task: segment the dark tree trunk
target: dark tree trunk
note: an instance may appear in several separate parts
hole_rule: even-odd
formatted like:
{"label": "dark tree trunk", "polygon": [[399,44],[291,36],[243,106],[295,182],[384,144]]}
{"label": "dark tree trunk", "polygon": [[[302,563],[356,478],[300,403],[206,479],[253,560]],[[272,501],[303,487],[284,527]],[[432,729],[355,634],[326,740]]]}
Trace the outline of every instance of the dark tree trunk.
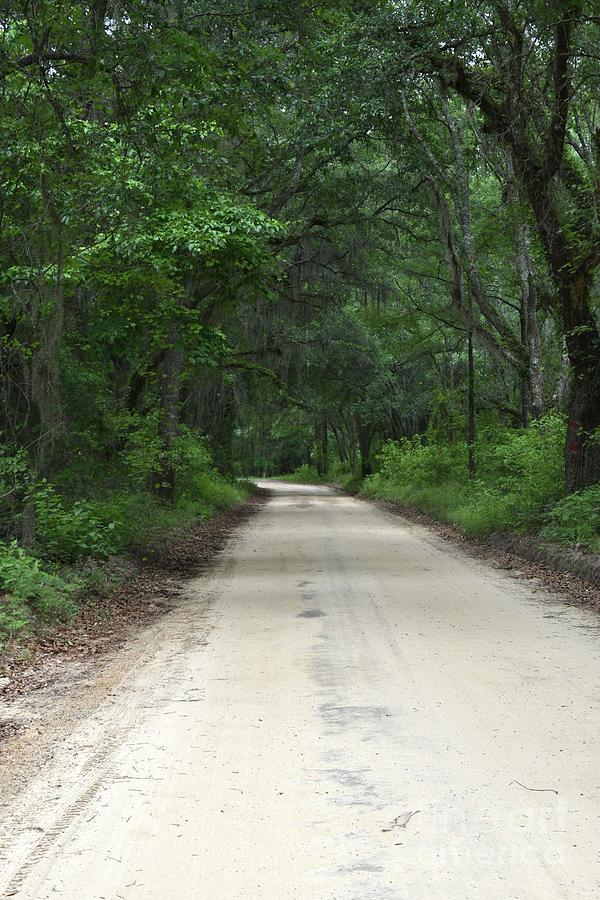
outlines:
{"label": "dark tree trunk", "polygon": [[179,329],[175,324],[171,330],[170,344],[165,354],[160,386],[159,425],[159,435],[161,446],[161,455],[160,468],[153,478],[154,490],[164,501],[174,502],[176,474],[172,454],[179,427],[180,397],[180,386],[184,363],[184,351],[179,345]]}
{"label": "dark tree trunk", "polygon": [[372,467],[370,455],[371,441],[371,433],[369,429],[363,425],[359,418],[357,421],[357,431],[360,454],[361,474],[363,478],[372,474]]}
{"label": "dark tree trunk", "polygon": [[331,427],[335,440],[338,453],[338,457],[341,464],[345,463],[347,459],[347,455],[345,449],[343,445],[342,440],[340,433],[338,429],[335,425],[331,425]]}
{"label": "dark tree trunk", "polygon": [[565,461],[565,479],[567,492],[573,492],[597,483],[600,479],[600,335],[588,301],[590,286],[588,278],[580,276],[569,288],[567,297],[563,298],[564,320],[567,346],[572,370],[572,376],[567,407],[568,421]]}
{"label": "dark tree trunk", "polygon": [[[529,280],[528,273],[525,267],[525,261],[521,252],[521,248],[518,243],[517,266],[521,281],[520,316],[520,328],[521,342],[525,348],[528,344],[528,315],[529,293]],[[527,428],[529,421],[529,378],[522,372],[520,379],[520,399],[521,427]]]}
{"label": "dark tree trunk", "polygon": [[321,449],[321,426],[319,421],[314,426],[315,451],[317,475],[320,477],[324,474],[323,469],[323,463]]}
{"label": "dark tree trunk", "polygon": [[573,492],[595,484],[600,480],[600,441],[598,437],[590,439],[600,424],[600,401],[599,386],[594,387],[586,380],[579,379],[574,375],[571,386],[568,408],[568,421],[565,463],[565,480],[567,492]]}
{"label": "dark tree trunk", "polygon": [[327,476],[329,465],[329,461],[328,457],[329,453],[328,442],[328,425],[326,417],[324,415],[320,424],[320,437],[321,441],[320,448],[322,474]]}

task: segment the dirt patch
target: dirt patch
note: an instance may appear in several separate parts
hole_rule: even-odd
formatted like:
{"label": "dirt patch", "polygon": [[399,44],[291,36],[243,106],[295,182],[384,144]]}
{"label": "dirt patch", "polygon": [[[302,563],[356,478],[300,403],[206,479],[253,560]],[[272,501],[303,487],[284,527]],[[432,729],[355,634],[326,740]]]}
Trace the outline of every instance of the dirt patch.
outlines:
{"label": "dirt patch", "polygon": [[538,579],[547,590],[560,595],[565,602],[600,612],[600,557],[572,549],[544,543],[534,536],[523,535],[497,534],[482,540],[466,536],[456,527],[436,520],[413,507],[396,505],[390,502],[363,497],[356,498],[371,503],[386,511],[428,528],[446,540],[454,543],[467,552],[487,562],[518,580]]}
{"label": "dirt patch", "polygon": [[[54,625],[43,634],[33,635],[11,647],[0,661],[0,699],[24,695],[45,688],[61,680],[66,670],[87,669],[89,662],[106,653],[122,647],[134,630],[169,612],[176,604],[182,588],[182,580],[197,575],[209,567],[234,530],[259,509],[268,496],[266,491],[258,491],[247,502],[221,512],[209,520],[201,523],[156,552],[153,558],[144,562],[122,559],[111,561],[111,574],[119,584],[109,595],[98,595],[90,591],[74,620],[64,625]],[[0,741],[4,733],[13,734],[19,725],[4,722],[0,714]]]}

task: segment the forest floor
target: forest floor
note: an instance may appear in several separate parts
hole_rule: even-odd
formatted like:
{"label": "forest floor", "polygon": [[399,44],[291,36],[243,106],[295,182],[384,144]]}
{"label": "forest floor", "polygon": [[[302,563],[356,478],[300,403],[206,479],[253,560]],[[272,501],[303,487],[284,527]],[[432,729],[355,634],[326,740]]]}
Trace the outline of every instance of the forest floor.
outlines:
{"label": "forest floor", "polygon": [[202,575],[192,573],[198,549],[190,546],[152,594],[155,609],[141,627],[116,626],[94,653],[49,654],[47,673],[28,695],[14,672],[13,696],[4,703],[4,717],[22,724],[4,741],[0,771],[0,897],[82,900],[179,897],[183,900],[316,900],[418,897],[565,900],[599,895],[597,737],[600,713],[596,689],[600,672],[600,623],[595,612],[571,606],[567,581],[564,596],[551,591],[520,562],[517,572],[497,559],[481,559],[419,524],[329,488],[281,484],[266,484],[272,495],[251,522],[223,526],[231,538]]}

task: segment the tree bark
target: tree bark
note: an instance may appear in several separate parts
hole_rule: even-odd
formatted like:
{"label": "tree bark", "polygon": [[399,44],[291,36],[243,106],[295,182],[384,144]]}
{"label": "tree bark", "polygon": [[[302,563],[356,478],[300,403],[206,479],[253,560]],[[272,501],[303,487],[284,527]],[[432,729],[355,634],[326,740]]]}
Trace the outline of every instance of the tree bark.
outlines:
{"label": "tree bark", "polygon": [[370,454],[371,440],[371,431],[357,418],[356,424],[360,454],[361,474],[363,478],[372,474],[372,466]]}
{"label": "tree bark", "polygon": [[541,358],[541,340],[539,324],[537,313],[537,292],[531,267],[529,273],[529,287],[527,308],[527,337],[529,356],[529,396],[531,417],[538,420],[544,413],[544,385]]}
{"label": "tree bark", "polygon": [[[599,236],[589,209],[594,209],[593,191],[576,173],[565,158],[570,102],[574,92],[571,85],[572,37],[577,34],[583,13],[578,5],[559,3],[554,27],[554,36],[548,60],[553,76],[551,89],[524,96],[523,30],[505,9],[501,23],[506,39],[505,46],[513,51],[510,65],[504,68],[504,86],[500,69],[494,93],[483,87],[478,68],[465,63],[455,52],[427,50],[428,63],[440,75],[444,84],[478,107],[485,121],[485,126],[512,154],[516,173],[527,197],[556,288],[555,308],[561,317],[573,375],[568,406],[569,421],[565,455],[565,486],[571,492],[595,484],[600,478],[600,446],[597,439],[600,426],[600,333],[591,308],[592,279],[600,264]],[[572,178],[574,186],[570,189],[569,179],[564,177],[558,191],[556,182],[561,170]],[[539,125],[545,121],[549,122],[540,142]]]}
{"label": "tree bark", "polygon": [[329,466],[328,452],[329,454],[328,445],[328,427],[327,418],[323,415],[320,425],[320,431],[321,445],[320,449],[322,464],[322,471],[323,475],[327,475]]}
{"label": "tree bark", "polygon": [[468,449],[468,466],[469,478],[474,478],[476,473],[475,443],[476,439],[476,426],[475,393],[474,360],[473,349],[473,334],[469,330],[468,337],[468,429],[467,441]]}
{"label": "tree bark", "polygon": [[321,439],[321,425],[319,421],[314,424],[314,429],[315,451],[317,475],[321,478],[324,474],[323,465]]}
{"label": "tree bark", "polygon": [[179,326],[175,322],[171,328],[169,346],[165,352],[160,384],[159,419],[158,430],[161,447],[161,456],[159,468],[153,479],[154,489],[158,496],[168,502],[174,502],[176,485],[176,473],[172,455],[176,438],[178,434],[180,403],[180,386],[185,360],[184,351],[179,342]]}
{"label": "tree bark", "polygon": [[600,336],[588,300],[591,288],[589,277],[582,274],[571,284],[563,288],[563,317],[566,328],[566,340],[572,372],[568,403],[568,422],[565,461],[565,482],[568,493],[579,490],[597,483],[600,479]]}
{"label": "tree bark", "polygon": [[527,371],[521,378],[521,415],[523,427],[527,427],[530,414],[533,419],[539,419],[543,413],[543,380],[541,368],[540,334],[537,316],[537,293],[535,287],[531,257],[529,227],[524,223],[518,223],[516,231],[516,264],[520,289],[520,317],[521,339],[527,353],[528,364]]}
{"label": "tree bark", "polygon": [[335,425],[331,424],[331,428],[333,433],[336,444],[338,455],[339,460],[342,465],[346,462],[347,458],[346,452],[342,442],[342,438],[338,429]]}

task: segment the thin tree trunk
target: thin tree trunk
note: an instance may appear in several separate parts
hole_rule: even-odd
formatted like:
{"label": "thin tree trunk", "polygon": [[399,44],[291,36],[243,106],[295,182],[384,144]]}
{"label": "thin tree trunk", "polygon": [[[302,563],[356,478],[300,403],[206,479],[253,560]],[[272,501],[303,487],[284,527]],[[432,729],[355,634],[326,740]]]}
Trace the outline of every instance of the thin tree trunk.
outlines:
{"label": "thin tree trunk", "polygon": [[544,388],[541,358],[541,340],[539,324],[537,313],[537,292],[532,272],[530,268],[529,279],[529,289],[527,309],[527,333],[529,356],[529,388],[530,410],[533,419],[539,419],[544,413]]}
{"label": "thin tree trunk", "polygon": [[335,425],[331,424],[331,428],[333,433],[336,444],[338,455],[339,460],[342,465],[346,462],[347,456],[344,447],[342,443],[341,436],[338,429]]}
{"label": "thin tree trunk", "polygon": [[314,434],[315,444],[316,462],[317,476],[322,477],[324,473],[323,464],[321,438],[321,423],[317,422],[314,426]]}
{"label": "thin tree trunk", "polygon": [[183,349],[179,343],[179,327],[175,322],[171,329],[169,346],[166,350],[160,384],[159,423],[158,429],[161,446],[161,456],[160,467],[153,480],[156,493],[163,499],[169,502],[175,502],[176,474],[172,454],[179,427],[180,397],[180,387],[185,358]]}
{"label": "thin tree trunk", "polygon": [[568,394],[569,379],[571,370],[568,352],[564,344],[561,359],[561,366],[559,378],[553,396],[553,402],[558,411],[565,412],[566,398]]}
{"label": "thin tree trunk", "polygon": [[323,475],[327,475],[329,466],[328,451],[328,427],[327,418],[323,415],[320,426],[321,449],[322,471]]}
{"label": "thin tree trunk", "polygon": [[468,452],[468,464],[469,478],[474,478],[476,471],[475,446],[476,436],[475,388],[474,369],[473,342],[473,336],[470,330],[468,336],[468,434],[467,438]]}
{"label": "thin tree trunk", "polygon": [[533,275],[531,258],[529,229],[526,224],[520,223],[517,227],[516,242],[517,246],[516,263],[520,287],[520,312],[521,340],[527,352],[528,364],[527,375],[521,377],[521,411],[523,427],[527,427],[530,413],[535,420],[543,414],[543,382],[541,368],[540,335],[537,314],[537,295]]}
{"label": "thin tree trunk", "polygon": [[361,474],[363,478],[372,474],[372,467],[370,455],[371,435],[369,429],[364,426],[359,418],[357,418],[357,431],[360,454]]}

